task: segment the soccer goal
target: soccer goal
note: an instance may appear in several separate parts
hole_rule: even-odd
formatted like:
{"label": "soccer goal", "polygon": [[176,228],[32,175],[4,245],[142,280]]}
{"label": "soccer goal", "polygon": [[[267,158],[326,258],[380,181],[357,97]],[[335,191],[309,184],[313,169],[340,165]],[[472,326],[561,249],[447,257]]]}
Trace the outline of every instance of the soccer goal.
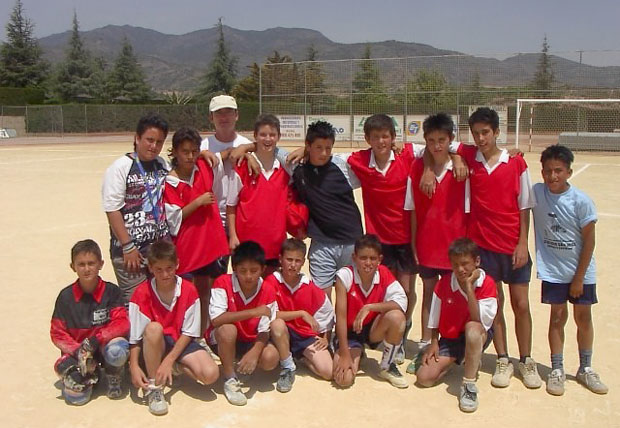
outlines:
{"label": "soccer goal", "polygon": [[542,148],[552,144],[559,143],[576,150],[603,151],[620,151],[620,99],[517,99],[516,110],[515,146],[522,149],[526,146],[530,152],[533,147]]}

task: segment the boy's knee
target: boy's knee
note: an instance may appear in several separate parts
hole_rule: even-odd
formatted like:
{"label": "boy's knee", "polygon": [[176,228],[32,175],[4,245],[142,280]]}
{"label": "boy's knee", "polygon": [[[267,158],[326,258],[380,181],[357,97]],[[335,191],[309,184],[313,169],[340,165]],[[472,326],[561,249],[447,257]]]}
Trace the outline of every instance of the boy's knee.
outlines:
{"label": "boy's knee", "polygon": [[467,343],[471,343],[476,344],[482,341],[482,337],[484,332],[484,328],[479,322],[469,321],[465,327],[465,338]]}
{"label": "boy's knee", "polygon": [[416,384],[422,387],[427,388],[434,386],[437,381],[437,376],[427,370],[425,370],[421,367],[416,373]]}
{"label": "boy's knee", "polygon": [[215,329],[215,336],[218,344],[221,343],[227,343],[236,342],[237,334],[237,327],[233,324],[225,324],[220,326]]}
{"label": "boy's knee", "polygon": [[162,325],[157,322],[150,322],[145,328],[143,336],[143,339],[149,341],[158,340],[163,338],[163,334],[164,330]]}
{"label": "boy's knee", "polygon": [[199,372],[194,374],[203,384],[208,385],[212,384],[216,382],[219,376],[219,369],[216,364],[211,364],[200,367]]}
{"label": "boy's knee", "polygon": [[123,337],[113,339],[104,346],[103,353],[104,359],[106,364],[113,367],[121,367],[127,362],[129,355],[129,345],[128,341]]}
{"label": "boy's knee", "polygon": [[585,327],[590,326],[592,322],[592,318],[591,313],[590,311],[575,311],[574,314],[574,318],[577,325],[577,326],[581,327]]}
{"label": "boy's knee", "polygon": [[276,368],[279,362],[279,355],[277,350],[274,346],[270,346],[264,348],[261,354],[259,365],[260,368],[265,371],[270,371]]}
{"label": "boy's knee", "polygon": [[384,315],[389,320],[391,325],[403,332],[404,332],[406,324],[406,318],[404,313],[400,310],[390,310]]}
{"label": "boy's knee", "polygon": [[338,378],[334,377],[334,383],[341,388],[348,388],[352,386],[354,382],[355,378],[355,377],[351,370],[347,370],[345,374],[341,379],[336,379]]}
{"label": "boy's knee", "polygon": [[521,316],[521,317],[530,315],[530,310],[529,301],[526,295],[525,297],[521,297],[513,300],[511,304],[515,316]]}
{"label": "boy's knee", "polygon": [[276,319],[271,322],[270,327],[270,335],[275,338],[278,339],[288,335],[288,330],[286,326],[286,323],[281,319]]}

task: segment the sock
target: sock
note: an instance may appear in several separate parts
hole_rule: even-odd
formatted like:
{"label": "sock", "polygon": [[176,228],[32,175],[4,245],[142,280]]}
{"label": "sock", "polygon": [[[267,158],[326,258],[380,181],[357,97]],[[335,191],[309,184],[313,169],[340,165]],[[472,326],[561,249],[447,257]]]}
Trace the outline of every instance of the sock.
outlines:
{"label": "sock", "polygon": [[288,357],[283,360],[280,360],[280,364],[283,369],[292,370],[296,370],[296,365],[293,359],[292,354],[289,354]]}
{"label": "sock", "polygon": [[591,367],[592,353],[594,352],[590,349],[588,350],[579,350],[579,355],[580,365],[578,371],[580,373],[584,372],[586,368]]}
{"label": "sock", "polygon": [[564,374],[563,358],[563,354],[561,353],[559,354],[551,354],[551,358],[552,370],[560,369]]}
{"label": "sock", "polygon": [[525,356],[521,356],[519,360],[520,363],[525,363],[526,359],[527,358],[531,356],[529,355],[523,355]]}
{"label": "sock", "polygon": [[226,381],[230,379],[237,378],[236,373],[233,369],[232,375],[228,376],[224,375],[224,381]]}
{"label": "sock", "polygon": [[497,357],[497,359],[501,359],[503,358],[509,360],[509,358],[508,354],[498,354]]}
{"label": "sock", "polygon": [[473,379],[469,379],[464,377],[462,383],[471,383],[475,384],[476,383],[476,379],[475,378]]}
{"label": "sock", "polygon": [[382,370],[387,370],[394,359],[398,345],[390,344],[384,340],[383,345],[384,347],[381,361],[380,366]]}

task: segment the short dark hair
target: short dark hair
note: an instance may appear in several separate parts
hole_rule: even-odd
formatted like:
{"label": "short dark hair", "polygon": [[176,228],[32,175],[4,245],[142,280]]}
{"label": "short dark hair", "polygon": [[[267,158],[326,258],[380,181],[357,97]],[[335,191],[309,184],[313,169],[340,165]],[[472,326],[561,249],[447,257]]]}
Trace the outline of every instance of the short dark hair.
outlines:
{"label": "short dark hair", "polygon": [[452,138],[454,135],[454,123],[450,115],[446,113],[441,112],[436,114],[427,116],[423,122],[423,135],[425,136],[434,131],[438,131],[447,133]]}
{"label": "short dark hair", "polygon": [[280,121],[275,115],[271,114],[260,114],[257,118],[254,124],[254,134],[256,134],[262,126],[270,126],[276,129],[279,137],[280,135]]}
{"label": "short dark hair", "polygon": [[257,243],[253,241],[244,241],[237,246],[232,252],[231,261],[233,268],[239,264],[245,261],[249,261],[258,263],[262,266],[265,266],[265,253],[262,247]]}
{"label": "short dark hair", "polygon": [[574,160],[574,155],[571,150],[567,147],[559,144],[555,144],[547,147],[541,154],[540,162],[543,166],[546,161],[551,159],[558,160],[564,163],[569,170]]}
{"label": "short dark hair", "polygon": [[381,243],[376,235],[372,234],[365,234],[358,238],[355,242],[354,247],[354,251],[356,254],[360,251],[365,248],[370,248],[375,250],[378,254],[382,255],[382,247]]}
{"label": "short dark hair", "polygon": [[172,145],[168,152],[168,156],[171,158],[171,162],[172,166],[176,166],[177,162],[175,157],[173,155],[173,151],[177,149],[183,142],[188,141],[194,144],[200,150],[202,139],[199,133],[195,128],[191,127],[182,127],[177,130],[174,134],[172,140]]}
{"label": "short dark hair", "polygon": [[151,113],[144,116],[139,119],[136,129],[136,133],[140,138],[148,128],[156,128],[160,130],[164,133],[164,138],[166,138],[168,134],[169,128],[168,122],[159,115]]}
{"label": "short dark hair", "polygon": [[499,127],[499,118],[498,113],[494,110],[488,107],[480,107],[470,116],[468,122],[470,129],[477,123],[482,123],[490,125],[495,132]]}
{"label": "short dark hair", "polygon": [[374,114],[366,119],[364,126],[364,133],[367,138],[372,130],[388,130],[393,138],[396,136],[396,132],[395,128],[394,123],[391,117],[385,114]]}
{"label": "short dark hair", "polygon": [[450,244],[448,252],[450,258],[458,256],[470,256],[475,259],[479,257],[480,255],[479,247],[469,238],[462,237],[456,239]]}
{"label": "short dark hair", "polygon": [[150,264],[154,263],[158,261],[167,261],[176,264],[178,263],[178,258],[175,246],[172,242],[165,240],[159,240],[154,242],[148,247],[147,254],[147,259]]}
{"label": "short dark hair", "polygon": [[298,251],[302,253],[305,257],[307,249],[306,244],[302,240],[295,238],[287,238],[282,244],[280,251],[281,256],[288,251]]}
{"label": "short dark hair", "polygon": [[318,138],[330,139],[332,143],[335,141],[335,137],[336,133],[334,127],[330,123],[325,121],[320,120],[310,124],[308,127],[305,139],[305,143],[311,144]]}
{"label": "short dark hair", "polygon": [[94,240],[90,239],[86,239],[76,242],[78,243],[74,244],[71,250],[71,258],[72,264],[77,255],[81,253],[90,253],[95,255],[98,260],[102,261],[102,255],[101,250],[98,244]]}

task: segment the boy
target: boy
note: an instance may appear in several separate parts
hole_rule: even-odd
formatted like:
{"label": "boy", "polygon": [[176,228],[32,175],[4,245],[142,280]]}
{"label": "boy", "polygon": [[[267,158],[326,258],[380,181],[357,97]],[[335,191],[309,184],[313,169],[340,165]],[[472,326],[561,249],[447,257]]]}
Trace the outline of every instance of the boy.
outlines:
{"label": "boy", "polygon": [[559,145],[546,147],[541,156],[543,183],[534,184],[537,205],[533,210],[536,239],[537,276],[542,280],[542,302],[551,305],[549,330],[548,335],[551,354],[552,370],[547,380],[546,391],[553,395],[563,395],[565,376],[563,362],[564,329],[568,317],[567,300],[573,304],[574,316],[577,327],[577,338],[580,364],[576,376],[577,381],[593,392],[606,395],[608,389],[591,366],[594,332],[590,306],[597,303],[595,262],[593,256],[595,244],[595,225],[597,218],[595,206],[591,199],[568,182],[572,174],[571,164],[575,158],[569,148]]}
{"label": "boy", "polygon": [[[193,284],[175,274],[179,262],[174,245],[168,241],[158,241],[150,245],[147,253],[148,267],[153,278],[140,284],[133,295],[129,305],[129,314],[131,326],[130,337],[130,369],[132,381],[135,387],[143,389],[148,400],[149,411],[155,415],[167,414],[168,406],[163,393],[164,384],[172,385],[173,366],[178,362],[185,373],[206,385],[212,384],[217,380],[219,373],[217,366],[205,349],[199,345],[195,339],[200,337],[200,299]],[[143,360],[145,371],[141,365]]]}
{"label": "boy", "polygon": [[433,293],[428,327],[432,332],[431,344],[425,349],[420,359],[422,364],[416,370],[417,383],[425,387],[431,387],[446,374],[453,363],[461,364],[464,360],[464,375],[459,398],[459,408],[465,412],[474,412],[478,406],[476,379],[483,351],[490,344],[493,333],[491,329],[497,309],[497,292],[494,280],[479,268],[480,260],[478,247],[469,238],[459,238],[450,245],[449,256],[452,268],[452,274],[442,276]]}
{"label": "boy", "polygon": [[341,387],[349,387],[353,384],[364,348],[367,343],[374,350],[382,341],[384,347],[379,376],[398,388],[408,388],[408,383],[393,361],[398,347],[400,345],[405,327],[405,312],[407,308],[407,297],[400,283],[396,280],[387,267],[380,265],[382,259],[381,244],[375,235],[364,235],[355,242],[352,266],[341,268],[336,274],[336,329],[337,343],[334,358],[334,382]]}
{"label": "boy", "polygon": [[309,210],[308,236],[312,239],[309,251],[310,275],[317,286],[325,291],[331,299],[331,291],[338,269],[351,264],[354,244],[355,240],[362,235],[361,216],[353,195],[353,189],[359,187],[359,183],[347,164],[345,156],[331,156],[335,138],[335,131],[332,125],[324,121],[317,121],[308,126],[305,141],[306,162],[298,166],[293,173],[293,186],[301,201],[307,205]]}
{"label": "boy", "polygon": [[263,273],[264,277],[272,273],[279,265],[278,257],[282,243],[286,238],[286,218],[288,187],[291,171],[275,157],[276,146],[280,138],[280,122],[274,115],[266,114],[258,117],[254,126],[254,137],[256,141],[256,151],[251,155],[259,162],[261,173],[256,177],[251,174],[247,166],[247,160],[235,166],[230,176],[227,199],[227,218],[230,248],[234,249],[243,241],[252,240],[258,243],[265,252],[267,270]]}
{"label": "boy", "polygon": [[475,146],[456,143],[457,153],[461,155],[470,169],[471,207],[468,222],[467,234],[480,248],[481,266],[496,282],[498,293],[498,312],[494,322],[494,343],[497,354],[496,368],[490,384],[501,389],[508,386],[514,369],[509,359],[506,340],[506,324],[503,311],[504,297],[502,282],[508,283],[511,303],[515,318],[515,328],[520,356],[518,368],[525,386],[529,388],[539,388],[542,384],[535,361],[531,358],[532,336],[532,323],[528,295],[532,264],[528,251],[529,212],[536,203],[526,162],[521,156],[510,157],[508,151],[497,147],[496,140],[499,134],[499,118],[497,113],[489,108],[483,107],[476,110],[469,118],[469,126],[475,142]]}
{"label": "boy", "polygon": [[97,369],[99,364],[104,365],[107,381],[107,396],[113,399],[120,398],[122,394],[122,379],[123,369],[129,354],[129,345],[125,337],[129,330],[129,323],[120,290],[116,285],[103,281],[98,275],[104,264],[99,246],[93,240],[87,239],[76,243],[71,250],[71,269],[79,276],[76,281],[62,290],[57,298],[52,316],[50,332],[52,341],[61,351],[61,356],[54,365],[55,370],[63,382],[63,395],[67,404],[80,405],[86,404],[90,399],[93,385],[98,381]]}
{"label": "boy", "polygon": [[104,177],[102,192],[103,208],[106,213],[111,233],[110,253],[114,270],[125,302],[129,301],[137,285],[146,280],[147,272],[144,258],[149,244],[155,241],[170,236],[164,210],[163,199],[164,181],[169,169],[167,162],[159,156],[168,132],[168,123],[158,115],[148,115],[141,118],[138,123],[134,143],[134,153],[128,153],[114,162],[107,170]]}
{"label": "boy", "polygon": [[[261,276],[265,268],[265,255],[260,245],[252,241],[245,241],[235,248],[231,257],[233,273],[220,276],[213,285],[209,310],[211,321],[211,328],[208,332],[208,342],[221,359],[224,381],[224,394],[231,404],[241,406],[247,404],[247,399],[241,390],[241,384],[236,375],[234,367],[235,358],[239,359],[237,368],[240,373],[249,375],[253,373],[257,366],[266,371],[272,371],[277,365],[279,359],[282,369],[277,385],[278,391],[285,392],[290,390],[294,381],[296,367],[286,341],[286,326],[283,320],[275,318],[277,307],[275,291],[271,284],[263,281]],[[270,336],[273,342],[269,342]]]}
{"label": "boy", "polygon": [[278,307],[277,318],[285,321],[288,329],[286,340],[294,357],[299,358],[307,365],[314,374],[326,380],[331,380],[333,371],[333,361],[328,348],[327,333],[331,331],[334,321],[334,311],[330,301],[322,290],[315,286],[313,282],[304,274],[300,272],[305,260],[306,246],[301,240],[294,238],[288,238],[282,245],[280,256],[280,269],[267,278],[265,282],[271,282],[275,288]]}
{"label": "boy", "polygon": [[[418,271],[423,283],[422,314],[422,338],[420,345],[421,350],[430,343],[431,333],[427,326],[433,290],[439,278],[451,273],[451,266],[448,254],[449,244],[459,237],[466,236],[466,219],[465,210],[466,202],[465,181],[457,181],[449,151],[449,147],[454,137],[454,124],[450,116],[444,113],[427,116],[423,123],[423,130],[427,151],[433,159],[433,178],[436,182],[435,191],[431,197],[426,196],[419,188],[425,168],[423,159],[415,159],[408,176],[405,210],[414,210],[410,216],[411,244],[412,251],[419,264]],[[414,360],[407,370],[411,373],[416,365]]]}

